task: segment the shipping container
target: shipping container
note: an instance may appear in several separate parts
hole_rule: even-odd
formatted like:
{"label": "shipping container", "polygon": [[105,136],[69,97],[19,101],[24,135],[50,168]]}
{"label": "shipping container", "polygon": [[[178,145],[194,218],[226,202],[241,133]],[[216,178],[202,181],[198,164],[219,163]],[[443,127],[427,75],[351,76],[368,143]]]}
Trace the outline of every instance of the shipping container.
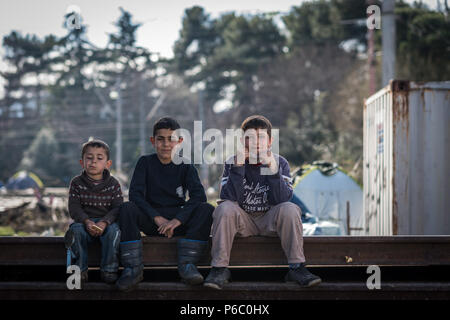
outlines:
{"label": "shipping container", "polygon": [[450,153],[450,136],[449,132],[450,116],[450,81],[421,83],[417,82],[393,80],[390,84],[367,99],[364,104],[364,166],[363,171],[364,187],[364,211],[367,235],[427,235],[450,234]]}

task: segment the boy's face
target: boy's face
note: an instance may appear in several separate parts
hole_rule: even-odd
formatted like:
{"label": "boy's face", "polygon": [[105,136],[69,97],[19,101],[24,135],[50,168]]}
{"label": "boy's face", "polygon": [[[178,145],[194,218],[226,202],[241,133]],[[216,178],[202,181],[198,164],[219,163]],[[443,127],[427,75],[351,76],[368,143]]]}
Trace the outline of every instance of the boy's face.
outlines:
{"label": "boy's face", "polygon": [[105,169],[109,169],[113,161],[107,159],[106,151],[104,148],[94,147],[88,147],[85,152],[82,159],[79,161],[82,167],[90,177],[97,179],[101,178]]}
{"label": "boy's face", "polygon": [[150,138],[151,142],[154,147],[159,158],[161,160],[168,162],[172,160],[172,151],[174,147],[178,144],[182,142],[183,138],[179,137],[174,134],[174,130],[168,129],[160,129],[156,132],[155,136]]}
{"label": "boy's face", "polygon": [[245,142],[245,147],[246,151],[250,153],[250,154],[255,153],[265,152],[270,149],[272,143],[272,139],[269,135],[266,129],[249,129],[244,132]]}

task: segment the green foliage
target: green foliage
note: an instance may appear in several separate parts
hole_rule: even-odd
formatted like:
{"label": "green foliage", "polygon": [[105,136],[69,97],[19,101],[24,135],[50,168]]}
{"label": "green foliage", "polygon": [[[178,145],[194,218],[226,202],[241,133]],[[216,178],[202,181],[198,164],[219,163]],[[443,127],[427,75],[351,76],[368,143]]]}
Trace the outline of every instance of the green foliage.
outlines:
{"label": "green foliage", "polygon": [[444,81],[450,78],[450,35],[450,20],[441,12],[432,11],[418,4],[412,7],[401,2],[395,11],[397,19],[397,78],[407,79],[421,81]]}
{"label": "green foliage", "polygon": [[290,42],[290,47],[299,47],[303,45],[319,44],[323,44],[330,41],[337,41],[341,38],[342,28],[339,24],[339,19],[340,17],[336,7],[332,6],[328,1],[322,0],[311,2],[305,2],[303,5],[293,8],[289,14],[283,17],[285,24],[291,35]]}
{"label": "green foliage", "polygon": [[9,226],[0,226],[0,236],[14,236],[15,234],[15,232],[13,228]]}
{"label": "green foliage", "polygon": [[183,28],[180,33],[180,39],[175,42],[173,65],[175,70],[183,75],[189,84],[201,82],[205,83],[206,100],[213,102],[223,97],[223,89],[231,84],[236,86],[234,102],[238,104],[248,100],[248,93],[252,86],[252,77],[260,65],[269,61],[278,55],[282,50],[285,40],[271,17],[263,15],[247,16],[239,16],[234,13],[228,13],[216,19],[211,19],[200,6],[186,9],[183,19]]}
{"label": "green foliage", "polygon": [[[330,1],[324,0],[310,1],[302,3],[302,5],[293,7],[291,11],[282,18],[290,35],[288,43],[291,49],[301,47],[305,45],[311,45],[338,44],[342,41],[353,39],[357,41],[357,43],[365,45],[366,41],[366,11],[367,5],[365,1],[357,0],[334,0]],[[374,2],[374,4],[379,4],[379,2]]]}

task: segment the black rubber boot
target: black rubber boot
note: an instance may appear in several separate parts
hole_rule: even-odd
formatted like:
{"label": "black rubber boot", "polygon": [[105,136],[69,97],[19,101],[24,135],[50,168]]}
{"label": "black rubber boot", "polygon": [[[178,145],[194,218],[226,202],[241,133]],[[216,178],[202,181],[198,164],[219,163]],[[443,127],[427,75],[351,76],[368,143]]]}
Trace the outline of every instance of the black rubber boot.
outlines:
{"label": "black rubber boot", "polygon": [[88,270],[84,270],[86,271],[82,271],[81,274],[81,283],[84,284],[88,282]]}
{"label": "black rubber boot", "polygon": [[201,284],[204,280],[202,275],[200,274],[195,265],[199,262],[203,255],[207,247],[208,243],[207,241],[202,241],[183,239],[177,240],[178,260],[178,272],[183,281],[191,285]]}
{"label": "black rubber boot", "polygon": [[124,291],[131,291],[139,282],[143,280],[143,274],[142,251],[142,242],[139,240],[136,241],[120,243],[120,255],[121,263],[124,268],[122,272],[121,277],[117,280],[116,285],[119,290]]}
{"label": "black rubber boot", "polygon": [[101,280],[106,283],[109,284],[113,284],[117,281],[118,277],[118,274],[115,272],[111,272],[101,271]]}

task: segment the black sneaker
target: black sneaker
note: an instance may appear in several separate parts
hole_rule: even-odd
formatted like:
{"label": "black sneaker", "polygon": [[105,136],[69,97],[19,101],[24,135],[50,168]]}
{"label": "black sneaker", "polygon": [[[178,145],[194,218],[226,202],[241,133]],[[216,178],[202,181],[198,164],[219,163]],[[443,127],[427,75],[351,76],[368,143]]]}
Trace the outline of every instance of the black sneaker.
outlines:
{"label": "black sneaker", "polygon": [[203,285],[210,288],[219,290],[222,289],[223,285],[229,282],[230,278],[231,278],[231,274],[228,268],[224,267],[212,267],[212,268]]}
{"label": "black sneaker", "polygon": [[307,269],[303,263],[302,263],[299,268],[294,269],[290,269],[286,276],[285,277],[285,281],[288,282],[295,282],[299,284],[303,287],[309,287],[317,285],[321,283],[321,278],[313,274]]}

